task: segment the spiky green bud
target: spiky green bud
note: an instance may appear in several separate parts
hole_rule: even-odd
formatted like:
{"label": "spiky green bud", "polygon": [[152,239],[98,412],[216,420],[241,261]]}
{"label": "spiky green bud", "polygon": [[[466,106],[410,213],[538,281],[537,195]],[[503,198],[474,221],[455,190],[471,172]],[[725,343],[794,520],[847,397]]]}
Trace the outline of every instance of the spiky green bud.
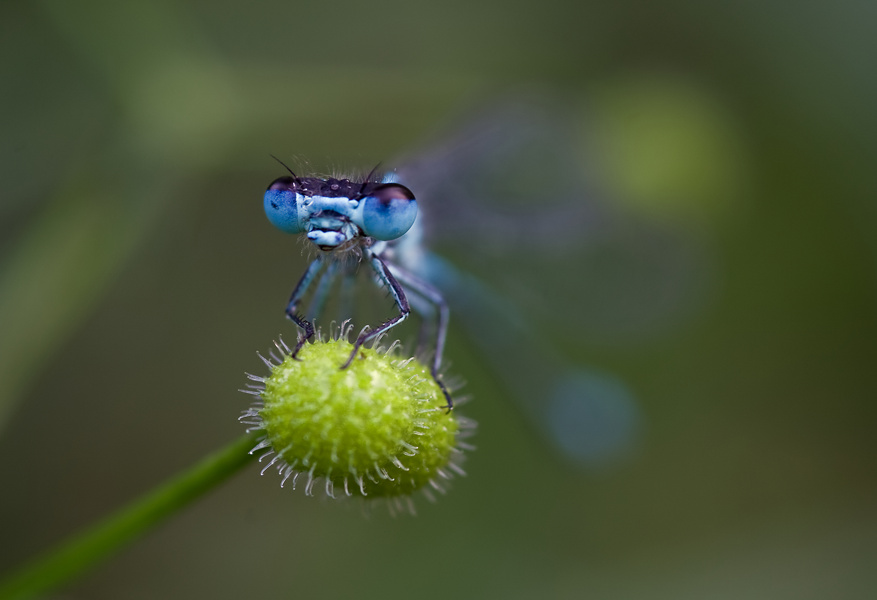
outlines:
{"label": "spiky green bud", "polygon": [[281,484],[303,485],[308,496],[319,486],[330,496],[400,497],[426,487],[444,491],[441,480],[451,478],[453,472],[461,474],[462,444],[457,438],[464,437],[472,423],[444,410],[444,396],[426,367],[412,358],[404,359],[394,355],[395,344],[389,349],[361,349],[348,368],[341,369],[354,347],[344,338],[306,344],[295,359],[289,356],[288,347],[277,345],[283,356],[271,361],[263,358],[272,370],[267,378],[249,376],[258,383],[249,392],[257,396],[256,402],[240,419],[254,430],[264,430],[264,437],[254,450],[268,449],[260,460],[270,459],[262,473],[274,467],[283,477]]}

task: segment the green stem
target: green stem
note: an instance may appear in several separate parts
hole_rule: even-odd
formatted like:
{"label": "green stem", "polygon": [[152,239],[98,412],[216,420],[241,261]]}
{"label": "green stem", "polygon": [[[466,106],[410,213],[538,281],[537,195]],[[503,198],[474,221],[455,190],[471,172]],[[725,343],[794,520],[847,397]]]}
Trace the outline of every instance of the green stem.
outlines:
{"label": "green stem", "polygon": [[253,436],[247,434],[146,495],[66,542],[44,556],[37,559],[0,583],[0,600],[24,599],[36,596],[69,581],[153,527],[232,475],[252,459],[248,452],[255,444]]}

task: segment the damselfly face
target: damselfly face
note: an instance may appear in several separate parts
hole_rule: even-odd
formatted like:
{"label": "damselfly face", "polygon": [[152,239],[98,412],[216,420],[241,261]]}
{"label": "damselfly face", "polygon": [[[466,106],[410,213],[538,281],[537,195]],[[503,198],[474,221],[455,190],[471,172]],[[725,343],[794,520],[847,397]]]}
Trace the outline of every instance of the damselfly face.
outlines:
{"label": "damselfly face", "polygon": [[348,179],[284,176],[271,183],[264,195],[264,210],[270,222],[282,231],[292,234],[305,233],[310,241],[323,251],[345,250],[353,247],[369,238],[380,241],[390,241],[401,236],[411,228],[417,215],[417,203],[412,192],[401,184],[370,181],[352,181]]}

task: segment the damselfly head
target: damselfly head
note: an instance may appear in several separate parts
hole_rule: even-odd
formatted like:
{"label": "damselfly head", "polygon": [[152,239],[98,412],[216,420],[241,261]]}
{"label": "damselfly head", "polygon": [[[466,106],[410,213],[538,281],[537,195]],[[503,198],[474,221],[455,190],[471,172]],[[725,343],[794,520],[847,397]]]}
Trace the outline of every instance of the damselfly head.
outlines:
{"label": "damselfly head", "polygon": [[290,234],[306,233],[309,239],[322,250],[330,251],[349,244],[352,240],[369,237],[381,241],[388,241],[399,238],[411,228],[417,216],[417,203],[413,193],[406,187],[388,178],[383,181],[371,181],[371,173],[363,182],[337,178],[299,177],[293,174],[278,178],[269,185],[264,196],[264,210],[270,222],[279,229]]}

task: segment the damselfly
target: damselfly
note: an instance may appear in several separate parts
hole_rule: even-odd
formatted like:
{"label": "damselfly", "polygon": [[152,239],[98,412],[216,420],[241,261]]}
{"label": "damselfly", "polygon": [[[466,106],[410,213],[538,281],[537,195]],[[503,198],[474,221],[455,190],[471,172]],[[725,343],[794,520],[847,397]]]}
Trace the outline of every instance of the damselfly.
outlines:
{"label": "damselfly", "polygon": [[427,283],[391,264],[388,259],[393,244],[411,229],[417,217],[417,203],[412,192],[391,177],[373,180],[374,171],[361,180],[309,177],[300,177],[287,167],[290,174],[273,181],[264,195],[264,209],[271,223],[287,233],[304,234],[322,253],[312,262],[296,286],[287,305],[286,313],[303,331],[290,355],[294,358],[306,342],[315,336],[312,320],[300,314],[301,303],[312,284],[320,278],[313,302],[318,307],[322,306],[335,278],[340,275],[347,280],[354,278],[359,262],[366,263],[373,271],[376,280],[388,289],[399,311],[397,315],[375,327],[366,328],[358,335],[348,359],[340,368],[347,368],[363,345],[384,333],[407,318],[410,312],[408,297],[402,284],[433,304],[438,317],[436,341],[429,371],[443,392],[448,411],[454,406],[451,396],[439,375],[448,320],[448,308],[440,293]]}
{"label": "damselfly", "polygon": [[[356,348],[401,323],[412,310],[421,315],[432,346],[430,368],[450,407],[454,404],[440,374],[450,313],[483,351],[491,367],[527,416],[566,457],[582,464],[599,464],[630,448],[638,427],[638,407],[627,387],[610,375],[571,362],[545,334],[564,327],[571,340],[589,336],[617,340],[639,335],[668,318],[690,292],[688,252],[673,237],[632,222],[611,205],[586,168],[589,163],[574,142],[571,128],[541,106],[523,102],[495,109],[458,134],[447,137],[388,174],[358,178],[302,178],[292,172],[272,183],[265,195],[265,209],[272,223],[289,233],[303,233],[321,251],[297,284],[287,307],[287,315],[304,330],[294,352],[314,334],[311,318],[321,316],[334,280],[341,279],[341,316],[350,316],[355,299],[348,285],[360,265],[368,265],[378,283],[386,286],[399,313],[356,337]],[[426,248],[436,246],[492,278],[493,286],[461,271]],[[307,317],[298,311],[309,288],[314,288]]]}

